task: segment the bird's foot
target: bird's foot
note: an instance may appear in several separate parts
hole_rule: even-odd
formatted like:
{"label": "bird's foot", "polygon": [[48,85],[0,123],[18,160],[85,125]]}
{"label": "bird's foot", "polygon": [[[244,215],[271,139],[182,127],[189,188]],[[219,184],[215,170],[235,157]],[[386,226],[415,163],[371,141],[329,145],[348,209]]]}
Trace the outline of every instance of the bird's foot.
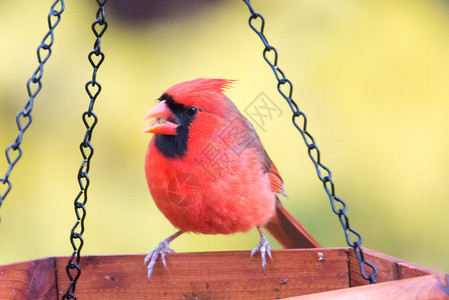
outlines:
{"label": "bird's foot", "polygon": [[261,233],[261,237],[259,245],[252,249],[251,254],[251,258],[256,252],[260,252],[261,256],[263,273],[265,274],[266,258],[266,253],[272,260],[271,249],[269,242],[265,236],[260,232]]}
{"label": "bird's foot", "polygon": [[169,248],[169,244],[177,237],[183,233],[179,230],[178,232],[160,242],[157,247],[146,256],[144,260],[144,266],[148,264],[147,268],[148,272],[147,271],[148,277],[148,281],[150,281],[150,278],[153,271],[153,268],[160,254],[163,263],[166,268],[166,253],[171,253],[175,252],[175,251]]}

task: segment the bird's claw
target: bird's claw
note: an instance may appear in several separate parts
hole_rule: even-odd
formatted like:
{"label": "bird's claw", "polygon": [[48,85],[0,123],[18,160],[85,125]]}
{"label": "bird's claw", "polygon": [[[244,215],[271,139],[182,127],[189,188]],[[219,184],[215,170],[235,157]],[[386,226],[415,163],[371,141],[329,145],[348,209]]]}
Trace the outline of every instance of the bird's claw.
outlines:
{"label": "bird's claw", "polygon": [[169,248],[169,245],[170,241],[165,240],[161,242],[160,242],[157,247],[146,256],[144,260],[144,265],[148,264],[147,268],[148,272],[148,281],[150,281],[150,278],[153,271],[153,268],[158,258],[160,252],[161,258],[161,259],[165,267],[167,267],[166,264],[166,253],[171,253],[175,252],[175,251]]}
{"label": "bird's claw", "polygon": [[262,264],[262,268],[265,275],[265,273],[266,259],[266,255],[267,253],[271,260],[272,258],[271,251],[271,247],[269,243],[269,242],[265,236],[262,236],[260,240],[260,241],[259,245],[252,249],[251,254],[251,258],[256,252],[260,252],[261,256]]}

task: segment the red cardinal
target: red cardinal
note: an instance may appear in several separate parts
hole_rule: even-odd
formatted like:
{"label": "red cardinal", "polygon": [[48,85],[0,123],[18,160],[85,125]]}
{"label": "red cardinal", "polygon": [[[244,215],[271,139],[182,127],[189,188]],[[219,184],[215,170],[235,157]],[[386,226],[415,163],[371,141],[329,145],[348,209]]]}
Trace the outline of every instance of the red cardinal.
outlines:
{"label": "red cardinal", "polygon": [[210,79],[200,78],[172,86],[162,94],[157,105],[148,113],[144,120],[153,119],[142,131],[154,134],[147,151],[145,166],[146,176],[151,194],[157,206],[166,217],[179,231],[164,240],[151,252],[146,256],[144,264],[148,264],[148,280],[160,253],[164,266],[166,253],[175,251],[169,248],[170,242],[185,232],[208,234],[229,234],[237,232],[245,232],[256,227],[260,235],[260,244],[251,251],[251,256],[257,252],[261,253],[262,269],[266,264],[266,253],[271,259],[270,245],[260,227],[265,225],[275,216],[277,199],[277,195],[286,195],[283,188],[283,181],[278,171],[266,152],[253,126],[239,111],[234,104],[223,92],[234,81],[222,79]]}

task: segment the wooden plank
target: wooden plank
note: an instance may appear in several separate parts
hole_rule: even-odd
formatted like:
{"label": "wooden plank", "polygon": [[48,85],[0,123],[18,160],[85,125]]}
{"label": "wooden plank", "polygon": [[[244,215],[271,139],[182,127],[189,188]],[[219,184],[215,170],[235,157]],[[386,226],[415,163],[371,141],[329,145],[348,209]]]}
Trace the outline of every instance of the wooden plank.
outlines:
{"label": "wooden plank", "polygon": [[[294,249],[290,250],[272,250],[273,260],[268,260],[264,275],[261,268],[260,255],[251,260],[249,251],[189,253],[175,253],[167,255],[167,269],[158,260],[149,283],[146,277],[146,270],[143,266],[144,255],[90,256],[82,257],[81,262],[82,274],[77,285],[76,294],[79,299],[154,299],[269,299],[280,298],[345,288],[349,287],[348,266],[348,258],[345,249]],[[61,296],[69,284],[65,273],[66,257],[57,257],[57,265],[58,287]]]}
{"label": "wooden plank", "polygon": [[396,263],[397,263],[398,273],[398,278],[401,279],[413,278],[414,277],[421,276],[429,274],[433,274],[439,276],[443,282],[447,285],[449,284],[447,280],[448,275],[443,272],[436,270],[430,269],[413,263],[402,260],[398,260]]}
{"label": "wooden plank", "polygon": [[55,258],[51,257],[29,261],[16,263],[0,266],[0,299],[44,299],[46,300],[57,299],[57,294],[55,270]]}
{"label": "wooden plank", "polygon": [[[376,266],[377,270],[376,282],[380,283],[399,279],[398,278],[397,269],[396,263],[395,265],[396,258],[392,259],[386,257],[379,253],[363,247],[364,254],[364,258],[368,261]],[[369,282],[362,277],[360,268],[359,263],[355,255],[353,250],[350,248],[346,248],[348,249],[349,259],[350,281],[350,286],[352,287],[369,284]],[[372,270],[367,266],[365,266],[365,273],[369,274]]]}
{"label": "wooden plank", "polygon": [[375,300],[379,299],[386,300],[449,300],[449,287],[444,285],[440,280],[440,276],[434,274],[432,275],[423,276],[407,279],[380,283],[373,285],[367,285],[345,289],[338,290],[297,297],[287,298],[290,300],[306,300],[310,299],[317,300],[325,299],[340,300],[354,299]]}
{"label": "wooden plank", "polygon": [[[398,258],[375,251],[367,248],[363,248],[365,258],[376,266],[378,270],[378,274],[376,278],[376,282],[384,282],[394,280],[398,280],[434,274],[439,276],[441,281],[446,284],[446,275],[442,272],[423,267],[403,260]],[[358,262],[356,257],[352,249],[349,249],[349,259],[350,281],[350,286],[353,287],[368,284],[368,282],[362,278]],[[368,266],[366,272],[369,273],[370,269]]]}

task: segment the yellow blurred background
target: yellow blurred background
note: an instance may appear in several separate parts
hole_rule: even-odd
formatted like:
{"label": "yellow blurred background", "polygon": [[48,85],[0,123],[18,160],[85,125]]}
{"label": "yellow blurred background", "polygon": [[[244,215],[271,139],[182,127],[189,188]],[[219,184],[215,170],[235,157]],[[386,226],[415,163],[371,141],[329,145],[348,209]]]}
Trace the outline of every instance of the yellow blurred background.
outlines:
{"label": "yellow blurred background", "polygon": [[[266,32],[268,39],[279,51],[279,65],[294,84],[294,99],[309,118],[308,128],[322,151],[322,160],[333,172],[337,194],[347,202],[350,225],[363,234],[363,246],[435,269],[449,272],[449,190],[446,185],[449,174],[449,83],[449,4],[443,0],[345,1],[288,0],[284,1],[253,0],[254,8],[266,17]],[[281,117],[274,116],[259,133],[266,148],[285,180],[285,188],[290,197],[282,201],[324,247],[345,247],[345,238],[338,219],[332,212],[328,200],[298,132],[291,124],[289,107],[277,93],[274,76],[262,57],[263,45],[247,24],[249,13],[242,1],[203,2],[194,11],[165,15],[131,22],[119,13],[105,13],[110,26],[101,42],[106,58],[98,73],[98,80],[104,88],[94,108],[100,120],[93,134],[94,155],[90,173],[91,183],[87,208],[84,254],[146,253],[175,230],[157,209],[150,197],[143,170],[146,147],[151,136],[140,132],[144,125],[141,121],[163,91],[175,83],[200,77],[238,79],[237,84],[226,93],[243,111],[262,91],[284,111]],[[95,1],[67,1],[61,22],[56,31],[52,57],[45,67],[42,90],[36,99],[32,123],[22,142],[24,155],[11,174],[13,188],[0,209],[0,264],[56,255],[71,255],[69,233],[75,221],[73,201],[79,190],[76,177],[81,161],[79,146],[85,130],[80,117],[90,102],[83,86],[91,78],[92,70],[86,56],[93,46],[94,36],[90,30],[97,8]],[[5,149],[17,136],[15,116],[28,100],[25,83],[37,66],[35,50],[48,29],[46,19],[52,0],[16,1],[0,1],[0,149]],[[184,235],[171,244],[177,252],[198,251],[249,250],[258,243],[258,234],[254,231],[228,236]],[[0,153],[0,178],[7,171],[6,159]],[[273,248],[280,247],[271,239]]]}

